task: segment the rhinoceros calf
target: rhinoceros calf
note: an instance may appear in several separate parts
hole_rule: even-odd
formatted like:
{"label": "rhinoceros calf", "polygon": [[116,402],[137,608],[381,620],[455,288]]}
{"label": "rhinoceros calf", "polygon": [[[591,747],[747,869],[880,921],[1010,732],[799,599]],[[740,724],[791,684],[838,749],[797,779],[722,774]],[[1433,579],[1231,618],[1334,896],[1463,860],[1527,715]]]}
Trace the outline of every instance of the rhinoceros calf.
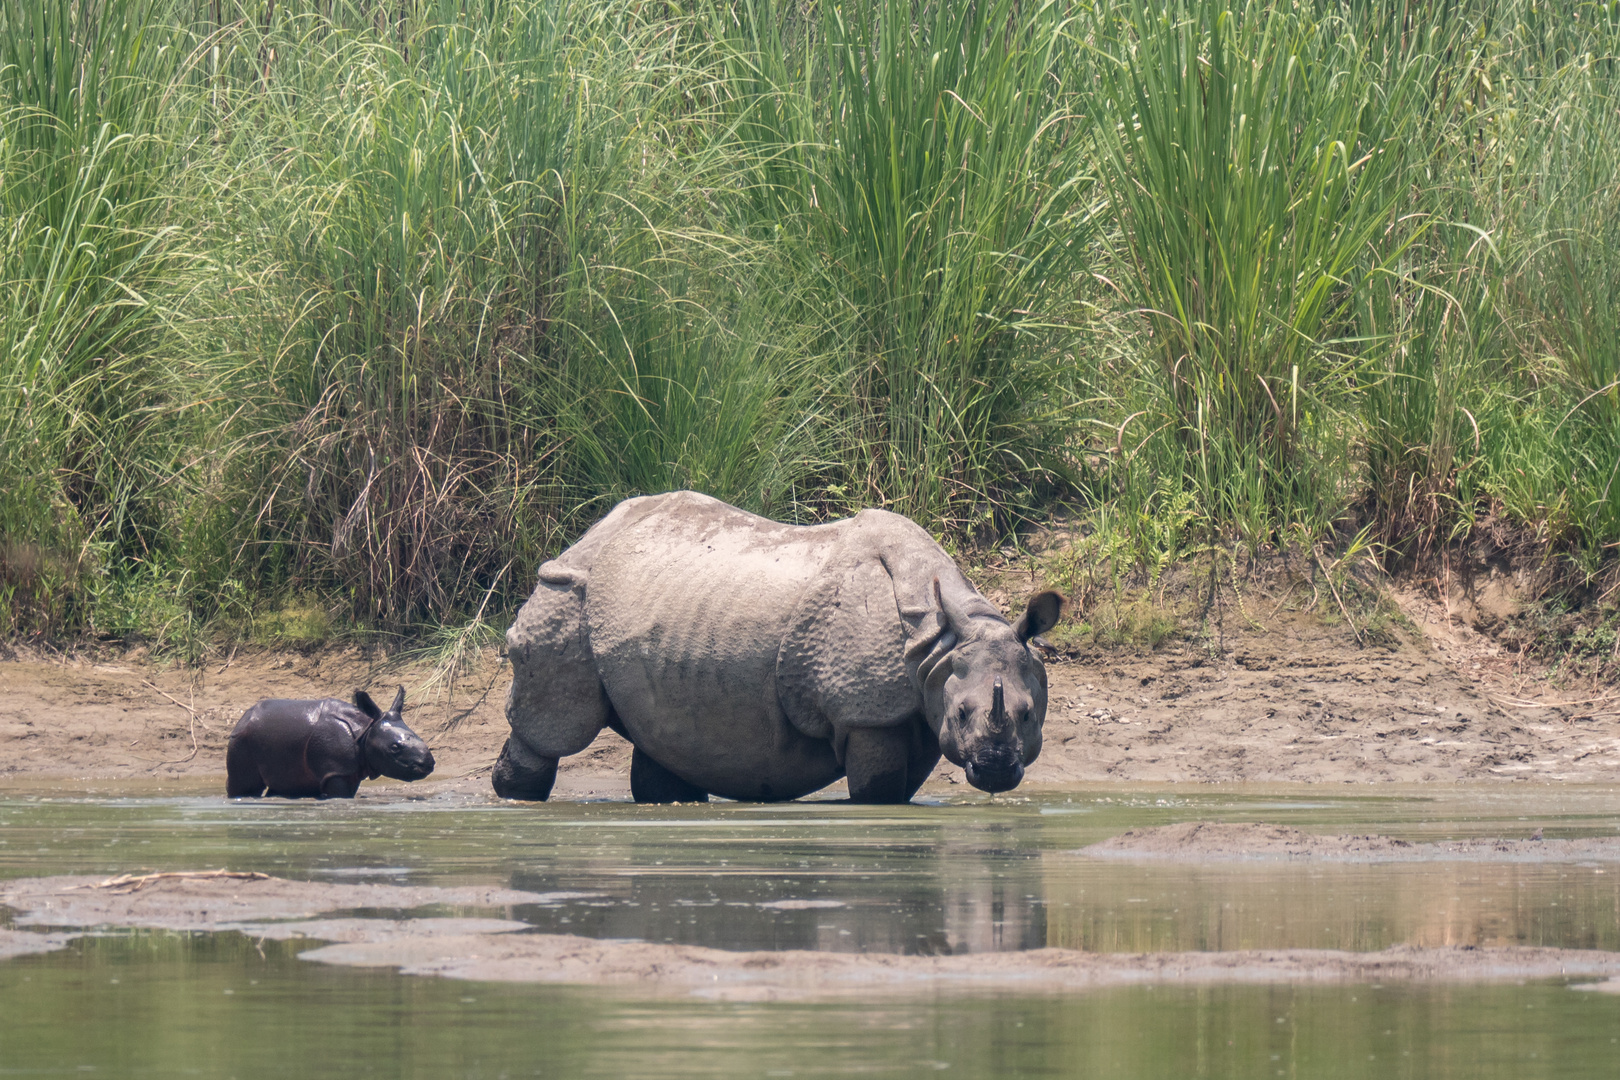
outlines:
{"label": "rhinoceros calf", "polygon": [[514,674],[506,705],[511,731],[491,777],[500,797],[544,800],[552,790],[559,758],[585,749],[606,725],[634,744],[630,786],[637,802],[698,801],[712,793],[739,800],[784,800],[812,792],[847,774],[852,800],[867,802],[909,801],[943,753],[974,785],[991,793],[1012,789],[1039,752],[1046,705],[1046,671],[1026,643],[1056,623],[1063,602],[1056,592],[1037,593],[1014,626],[969,583],[943,549],[905,517],[874,509],[824,526],[784,526],[691,491],[623,501],[564,553],[540,567],[539,584],[506,635]]}
{"label": "rhinoceros calf", "polygon": [[400,687],[388,711],[384,713],[364,691],[355,691],[353,705],[335,698],[313,700],[265,699],[248,708],[234,727],[227,746],[227,793],[229,797],[269,795],[286,797],[353,798],[362,780],[384,775],[409,782],[430,775],[436,763],[428,747],[403,721],[404,687]]}

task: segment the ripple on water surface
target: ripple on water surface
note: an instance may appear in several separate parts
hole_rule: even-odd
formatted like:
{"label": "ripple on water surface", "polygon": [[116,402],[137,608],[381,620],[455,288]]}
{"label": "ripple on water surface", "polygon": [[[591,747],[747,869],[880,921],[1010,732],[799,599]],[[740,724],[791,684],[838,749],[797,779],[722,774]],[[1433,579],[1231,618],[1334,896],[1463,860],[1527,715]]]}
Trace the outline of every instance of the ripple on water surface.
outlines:
{"label": "ripple on water surface", "polygon": [[77,941],[67,952],[0,963],[0,1075],[232,1076],[241,1078],[348,1077],[807,1077],[952,1075],[978,1077],[1417,1077],[1444,1080],[1489,1076],[1542,1080],[1612,1076],[1619,1034],[1614,997],[1575,993],[1555,982],[1516,986],[1372,985],[1137,987],[1070,996],[1012,995],[811,1004],[733,1004],[689,1000],[640,1000],[610,991],[415,978],[301,962],[298,943],[254,940],[237,934],[126,933]]}
{"label": "ripple on water surface", "polygon": [[[0,877],[226,867],[329,882],[498,886],[558,897],[499,913],[544,930],[725,948],[964,953],[1056,946],[1123,952],[1299,947],[1374,950],[1398,944],[1519,944],[1620,950],[1620,865],[1608,863],[1150,863],[1087,859],[1078,849],[1129,829],[1194,820],[1269,821],[1327,833],[1382,833],[1419,841],[1468,836],[1613,835],[1620,827],[1612,792],[1583,789],[1420,791],[1375,798],[1208,790],[1070,791],[877,810],[834,803],[649,808],[603,802],[520,806],[379,787],[351,803],[227,802],[213,794],[93,796],[35,791],[0,798]],[[784,1005],[648,999],[610,990],[451,981],[299,961],[313,944],[216,934],[123,931],[79,939],[60,952],[0,962],[0,1075],[496,1077],[906,1075],[1192,1077],[1609,1077],[1620,1048],[1620,998],[1572,992],[1559,982],[1506,985],[1147,986],[1070,995],[1009,994]]]}
{"label": "ripple on water surface", "polygon": [[955,953],[1061,947],[1128,952],[1300,947],[1375,950],[1395,945],[1515,944],[1620,950],[1620,863],[1135,863],[1085,858],[1078,849],[1132,827],[1198,819],[1281,822],[1320,832],[1379,832],[1418,840],[1456,836],[1613,834],[1620,825],[1609,791],[1421,793],[1404,797],[1303,799],[1210,792],[1063,792],[989,801],[977,795],[940,805],[874,809],[830,802],[660,807],[607,803],[500,804],[469,797],[404,798],[396,786],[347,803],[229,802],[214,795],[106,798],[29,796],[0,799],[0,877],[228,867],[296,878],[405,884],[487,884],[572,898],[517,907],[510,915],[547,931],[724,948]]}

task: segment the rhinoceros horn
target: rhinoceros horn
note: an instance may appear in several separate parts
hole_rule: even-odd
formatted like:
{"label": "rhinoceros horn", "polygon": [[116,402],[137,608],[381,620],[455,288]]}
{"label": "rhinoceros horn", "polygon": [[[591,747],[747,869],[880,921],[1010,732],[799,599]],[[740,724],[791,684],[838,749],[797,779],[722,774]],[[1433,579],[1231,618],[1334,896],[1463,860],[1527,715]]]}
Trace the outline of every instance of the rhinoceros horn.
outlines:
{"label": "rhinoceros horn", "polygon": [[1008,715],[1005,707],[1003,683],[1001,677],[996,677],[993,684],[992,703],[988,723],[989,730],[998,733],[1005,732],[1008,728]]}

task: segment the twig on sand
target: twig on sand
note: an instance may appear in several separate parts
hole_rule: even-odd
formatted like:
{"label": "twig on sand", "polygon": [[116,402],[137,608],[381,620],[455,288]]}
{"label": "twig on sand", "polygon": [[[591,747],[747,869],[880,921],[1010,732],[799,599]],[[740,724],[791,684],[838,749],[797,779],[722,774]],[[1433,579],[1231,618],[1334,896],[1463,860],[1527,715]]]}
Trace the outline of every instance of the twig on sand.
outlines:
{"label": "twig on sand", "polygon": [[134,893],[159,880],[210,880],[217,879],[268,880],[270,875],[260,872],[233,872],[222,868],[210,871],[162,872],[140,875],[123,874],[107,878],[101,882],[69,886],[61,891],[70,891],[78,889],[104,889],[121,893]]}
{"label": "twig on sand", "polygon": [[190,718],[189,727],[189,733],[191,741],[191,751],[184,758],[160,761],[156,767],[167,764],[179,764],[186,763],[193,759],[198,752],[198,744],[195,732],[198,716],[195,707],[181,702],[148,680],[142,679],[143,684],[154,690],[188,712]]}
{"label": "twig on sand", "polygon": [[1327,581],[1334,597],[1343,615],[1350,627],[1360,647],[1365,647],[1365,643],[1362,633],[1356,626],[1346,606],[1343,601],[1331,575],[1322,564],[1319,556],[1313,548],[1313,559]]}
{"label": "twig on sand", "polygon": [[1615,694],[1596,698],[1561,701],[1537,701],[1521,698],[1509,698],[1486,694],[1489,699],[1498,704],[1508,707],[1528,709],[1556,708],[1580,705],[1600,704],[1620,699]]}
{"label": "twig on sand", "polygon": [[441,727],[442,731],[452,731],[464,720],[480,707],[488,697],[501,673],[501,665],[498,664],[494,675],[484,689],[479,698],[470,705],[447,719]]}
{"label": "twig on sand", "polygon": [[142,683],[178,706],[186,710],[195,716],[195,711],[194,707],[180,701],[160,688],[150,681],[143,678]]}

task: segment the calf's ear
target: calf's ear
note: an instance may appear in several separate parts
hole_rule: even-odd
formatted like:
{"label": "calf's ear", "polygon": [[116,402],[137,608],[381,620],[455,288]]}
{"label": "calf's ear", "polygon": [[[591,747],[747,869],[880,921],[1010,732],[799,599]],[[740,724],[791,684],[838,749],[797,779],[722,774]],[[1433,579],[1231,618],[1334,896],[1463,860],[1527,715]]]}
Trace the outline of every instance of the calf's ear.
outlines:
{"label": "calf's ear", "polygon": [[396,694],[388,712],[398,714],[402,708],[405,698],[405,687],[401,684],[397,690]]}
{"label": "calf's ear", "polygon": [[354,694],[354,703],[369,717],[373,720],[381,719],[382,713],[371,697],[365,691],[356,690]]}
{"label": "calf's ear", "polygon": [[1064,601],[1061,595],[1053,591],[1044,591],[1030,596],[1025,610],[1014,626],[1015,634],[1020,643],[1027,643],[1030,639],[1046,632],[1056,625],[1060,618]]}

